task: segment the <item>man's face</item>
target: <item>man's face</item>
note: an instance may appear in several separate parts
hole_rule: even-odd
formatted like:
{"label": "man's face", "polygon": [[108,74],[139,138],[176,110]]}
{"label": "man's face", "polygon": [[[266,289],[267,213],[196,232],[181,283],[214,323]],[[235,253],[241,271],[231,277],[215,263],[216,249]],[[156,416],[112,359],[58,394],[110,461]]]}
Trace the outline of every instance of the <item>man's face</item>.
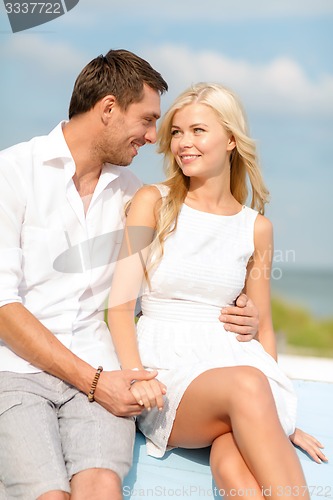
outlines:
{"label": "man's face", "polygon": [[99,145],[100,151],[103,161],[117,165],[125,166],[130,165],[133,159],[138,153],[140,147],[147,143],[156,143],[156,123],[160,115],[160,97],[159,93],[148,86],[144,84],[144,92],[142,101],[130,104],[125,112],[116,104],[112,110],[112,118],[103,136]]}

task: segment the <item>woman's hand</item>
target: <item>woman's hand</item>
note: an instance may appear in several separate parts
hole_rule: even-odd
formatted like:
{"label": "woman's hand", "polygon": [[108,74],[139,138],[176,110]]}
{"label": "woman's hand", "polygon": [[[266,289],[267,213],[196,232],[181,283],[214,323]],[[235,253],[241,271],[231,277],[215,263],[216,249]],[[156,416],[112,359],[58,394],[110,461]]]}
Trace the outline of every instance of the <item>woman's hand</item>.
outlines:
{"label": "woman's hand", "polygon": [[166,393],[166,386],[160,382],[156,379],[145,381],[134,381],[130,389],[133,395],[137,402],[140,406],[144,406],[145,409],[149,411],[156,406],[160,410],[162,410],[164,403],[163,397]]}
{"label": "woman's hand", "polygon": [[290,439],[293,444],[299,447],[307,453],[316,463],[327,462],[328,458],[324,455],[322,451],[321,451],[324,447],[317,439],[298,428],[296,428],[294,433],[289,436]]}

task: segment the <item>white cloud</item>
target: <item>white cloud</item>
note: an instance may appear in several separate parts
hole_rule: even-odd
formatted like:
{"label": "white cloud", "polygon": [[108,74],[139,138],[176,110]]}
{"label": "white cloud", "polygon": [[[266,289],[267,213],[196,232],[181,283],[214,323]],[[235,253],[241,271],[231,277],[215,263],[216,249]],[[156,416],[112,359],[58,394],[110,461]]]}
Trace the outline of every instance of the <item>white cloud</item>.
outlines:
{"label": "white cloud", "polygon": [[[163,100],[167,102],[191,84],[200,81],[209,81],[220,82],[236,91],[247,109],[278,115],[284,114],[304,117],[319,116],[333,117],[333,73],[320,74],[314,79],[310,79],[301,66],[291,58],[285,57],[276,58],[267,63],[253,64],[246,60],[230,58],[221,53],[210,50],[198,51],[185,46],[167,44],[160,46],[142,48],[141,55],[159,70],[168,82],[170,87],[169,96]],[[91,57],[85,53],[62,41],[53,42],[36,34],[23,34],[19,37],[10,37],[0,46],[0,59],[5,66],[10,65],[11,61],[15,61],[13,68],[17,71],[29,72],[29,80],[33,80],[33,74],[36,73],[38,79],[45,81],[62,81],[72,86],[74,79]]]}
{"label": "white cloud", "polygon": [[23,34],[19,37],[15,36],[8,37],[6,43],[1,44],[0,55],[3,64],[7,64],[11,66],[10,61],[14,62],[14,67],[19,68],[28,68],[29,72],[37,71],[39,78],[43,77],[60,78],[64,75],[76,73],[87,63],[87,59],[83,53],[77,50],[68,44],[60,41],[52,42],[38,35],[30,34]]}
{"label": "white cloud", "polygon": [[154,0],[141,0],[139,8],[132,0],[80,0],[79,4],[66,15],[61,17],[61,23],[65,26],[78,27],[89,30],[92,26],[96,27],[101,26],[101,17],[103,22],[109,18],[112,26],[112,20],[120,18],[125,22],[140,23],[144,20],[153,28],[155,23],[161,20],[165,23],[173,22],[173,24],[185,22],[219,23],[249,20],[276,20],[309,18],[313,19],[324,16],[333,16],[333,0],[232,0],[207,0],[203,3],[190,0],[169,0],[162,2]]}
{"label": "white cloud", "polygon": [[[163,2],[156,2],[156,0],[141,0],[139,9],[135,5],[133,0],[119,0],[112,2],[109,0],[94,0],[93,7],[93,11],[97,14],[101,14],[100,9],[103,9],[105,14],[118,15],[126,10],[126,14],[128,18],[137,18],[143,16],[147,19],[153,19],[157,16],[167,21],[179,22],[183,20],[222,21],[253,19],[292,18],[316,17],[333,14],[333,4],[332,0],[277,0],[273,1],[265,0],[234,0],[231,2],[228,0],[205,0],[204,3],[191,0],[170,0]],[[86,8],[89,6],[81,0],[82,7]],[[79,13],[79,5],[76,12]]]}
{"label": "white cloud", "polygon": [[184,46],[165,45],[154,49],[147,48],[144,55],[162,74],[170,85],[170,94],[172,98],[191,84],[201,81],[208,81],[219,82],[233,89],[240,97],[246,107],[271,114],[282,114],[302,116],[333,116],[333,74],[322,74],[312,81],[305,73],[300,65],[290,58],[286,57],[277,58],[266,64],[252,64],[247,61],[232,59],[214,51],[196,51]]}

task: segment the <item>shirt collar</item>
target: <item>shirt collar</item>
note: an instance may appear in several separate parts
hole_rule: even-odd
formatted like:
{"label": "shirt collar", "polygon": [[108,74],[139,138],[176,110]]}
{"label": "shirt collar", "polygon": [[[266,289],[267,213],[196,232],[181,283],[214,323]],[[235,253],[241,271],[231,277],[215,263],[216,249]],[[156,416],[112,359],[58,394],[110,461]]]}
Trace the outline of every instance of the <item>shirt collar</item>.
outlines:
{"label": "shirt collar", "polygon": [[46,138],[45,145],[45,150],[43,151],[43,155],[44,161],[55,160],[60,158],[69,160],[73,162],[74,161],[68,146],[65,140],[64,135],[62,130],[63,126],[66,122],[62,121],[52,130]]}
{"label": "shirt collar", "polygon": [[[63,159],[66,173],[66,179],[67,181],[75,174],[75,163],[69,148],[65,140],[63,132],[63,125],[67,122],[62,120],[46,137],[45,148],[43,152],[43,158],[45,162],[59,159]],[[108,163],[103,166],[101,174],[102,182],[104,187],[109,183],[120,176],[124,167],[122,167]]]}

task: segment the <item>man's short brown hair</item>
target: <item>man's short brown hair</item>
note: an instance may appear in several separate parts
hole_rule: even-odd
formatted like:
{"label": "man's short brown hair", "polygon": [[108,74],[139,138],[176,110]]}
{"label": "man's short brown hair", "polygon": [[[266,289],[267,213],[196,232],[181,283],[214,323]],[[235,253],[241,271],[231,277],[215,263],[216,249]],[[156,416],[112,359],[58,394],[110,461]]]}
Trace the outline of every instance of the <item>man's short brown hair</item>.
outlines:
{"label": "man's short brown hair", "polygon": [[112,95],[116,97],[118,105],[124,110],[133,102],[139,102],[143,95],[143,89],[144,83],[161,94],[168,90],[168,85],[159,73],[145,60],[131,52],[121,49],[117,50],[110,50],[105,56],[101,55],[89,62],[81,72],[75,82],[69,108],[69,118],[88,111],[101,99],[107,95]]}

